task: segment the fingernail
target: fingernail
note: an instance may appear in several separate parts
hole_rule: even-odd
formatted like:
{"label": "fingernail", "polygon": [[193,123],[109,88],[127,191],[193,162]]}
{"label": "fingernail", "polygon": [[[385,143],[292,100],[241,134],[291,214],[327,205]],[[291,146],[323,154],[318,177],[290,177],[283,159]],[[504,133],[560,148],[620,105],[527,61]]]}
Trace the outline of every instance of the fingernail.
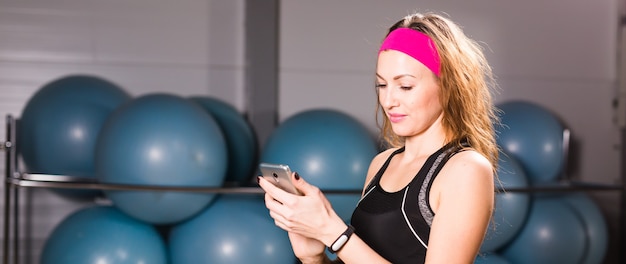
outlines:
{"label": "fingernail", "polygon": [[296,171],[294,176],[296,180],[299,180],[300,178],[299,174],[298,174]]}

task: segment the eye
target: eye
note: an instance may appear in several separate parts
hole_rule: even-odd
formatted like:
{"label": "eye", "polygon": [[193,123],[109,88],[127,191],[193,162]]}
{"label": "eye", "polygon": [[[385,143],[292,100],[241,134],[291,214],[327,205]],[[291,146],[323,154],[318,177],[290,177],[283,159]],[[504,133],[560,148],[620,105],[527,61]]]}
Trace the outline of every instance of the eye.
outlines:
{"label": "eye", "polygon": [[407,91],[412,89],[414,87],[412,86],[400,86],[400,89],[404,90],[408,90]]}
{"label": "eye", "polygon": [[375,88],[379,89],[384,88],[386,88],[387,85],[386,84],[376,83],[375,86]]}

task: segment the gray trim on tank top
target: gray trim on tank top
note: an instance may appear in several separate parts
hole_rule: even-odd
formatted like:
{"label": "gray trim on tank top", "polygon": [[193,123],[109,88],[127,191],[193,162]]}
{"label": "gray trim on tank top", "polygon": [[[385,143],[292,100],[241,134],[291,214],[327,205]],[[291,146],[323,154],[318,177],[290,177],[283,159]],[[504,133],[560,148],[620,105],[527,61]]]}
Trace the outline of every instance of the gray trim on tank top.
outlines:
{"label": "gray trim on tank top", "polygon": [[444,158],[451,152],[455,149],[450,147],[449,149],[441,153],[434,162],[426,175],[419,192],[418,197],[418,204],[419,210],[422,216],[429,226],[431,227],[434,216],[434,214],[431,209],[430,204],[426,200],[426,196],[429,184],[430,183],[435,172]]}

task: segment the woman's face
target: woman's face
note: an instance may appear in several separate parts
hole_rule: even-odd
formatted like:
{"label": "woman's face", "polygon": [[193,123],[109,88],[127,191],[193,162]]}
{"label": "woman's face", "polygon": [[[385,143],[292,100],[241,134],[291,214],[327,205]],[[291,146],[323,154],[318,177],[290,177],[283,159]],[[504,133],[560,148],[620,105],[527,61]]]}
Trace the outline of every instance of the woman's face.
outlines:
{"label": "woman's face", "polygon": [[395,50],[386,50],[379,54],[376,73],[379,102],[392,126],[393,131],[399,136],[404,137],[408,137],[421,134],[434,124],[438,118],[442,115],[442,109],[439,98],[439,86],[435,75],[420,62],[406,54]]}

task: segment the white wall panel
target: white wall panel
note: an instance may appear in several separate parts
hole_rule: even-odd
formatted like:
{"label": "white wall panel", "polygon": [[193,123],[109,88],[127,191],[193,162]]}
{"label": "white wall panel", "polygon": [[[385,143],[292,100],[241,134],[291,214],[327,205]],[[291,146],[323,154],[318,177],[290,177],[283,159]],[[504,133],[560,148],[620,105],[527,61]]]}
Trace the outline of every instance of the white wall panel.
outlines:
{"label": "white wall panel", "polygon": [[4,1],[0,10],[0,32],[2,36],[0,40],[0,59],[4,61],[21,61],[40,62],[45,61],[83,62],[92,60],[92,44],[90,28],[89,12],[85,12],[86,5],[78,5],[73,8],[64,9],[64,5],[56,7],[37,7],[33,0],[20,7],[16,2],[7,3]]}
{"label": "white wall panel", "polygon": [[149,5],[142,1],[74,1],[79,3],[60,1],[59,6],[46,1],[8,2],[0,2],[0,59],[0,66],[7,69],[0,73],[0,83],[6,81],[35,84],[36,86],[23,88],[32,93],[44,83],[68,74],[81,73],[92,73],[122,84],[134,94],[163,91],[185,94],[208,94],[216,96],[232,104],[240,110],[244,110],[242,75],[244,70],[243,37],[243,1],[221,1],[190,0],[186,1],[149,1]]}
{"label": "white wall panel", "polygon": [[580,78],[614,78],[617,18],[616,2],[612,0],[590,2],[582,0],[566,1],[524,1],[506,2],[490,0],[460,1],[417,1],[399,0],[390,2],[349,0],[343,1],[322,0],[318,1],[300,1],[295,0],[281,2],[281,69],[286,71],[290,69],[361,70],[369,71],[375,60],[375,52],[388,27],[403,16],[414,11],[433,11],[447,14],[461,25],[469,36],[486,44],[490,50],[486,52],[498,75],[550,76],[567,78],[574,75]]}
{"label": "white wall panel", "polygon": [[246,18],[244,10],[245,4],[243,0],[232,1],[216,0],[211,0],[207,16],[209,31],[207,35],[208,41],[208,62],[216,67],[225,66],[229,66],[234,67],[241,71],[245,65],[245,56],[244,52],[245,46],[244,22]]}
{"label": "white wall panel", "polygon": [[187,64],[201,66],[209,63],[207,55],[209,46],[208,14],[209,6],[208,1],[186,1],[182,4],[172,1],[154,1],[149,3],[142,1],[94,1],[93,16],[94,52],[98,61],[106,61],[130,63],[144,63]]}
{"label": "white wall panel", "polygon": [[286,71],[280,75],[281,91],[280,111],[282,116],[286,118],[295,114],[303,109],[326,108],[338,110],[346,113],[354,117],[368,127],[372,134],[376,134],[375,112],[377,99],[374,88],[374,80],[370,73],[339,71],[324,71],[306,72]]}

